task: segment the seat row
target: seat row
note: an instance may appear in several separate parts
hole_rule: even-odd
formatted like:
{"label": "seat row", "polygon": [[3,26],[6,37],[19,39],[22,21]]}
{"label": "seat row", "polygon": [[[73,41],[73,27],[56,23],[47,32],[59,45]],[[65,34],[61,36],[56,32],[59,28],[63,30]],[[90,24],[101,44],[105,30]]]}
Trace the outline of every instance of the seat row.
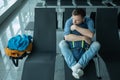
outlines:
{"label": "seat row", "polygon": [[[97,6],[107,6],[105,5],[109,6],[113,6],[114,3],[117,7],[118,6],[120,5],[120,1],[118,0],[114,0],[110,1],[106,0],[107,1],[99,0],[88,0],[90,1],[86,0],[59,0],[61,1],[57,0],[44,0],[46,1],[46,5],[49,6],[54,6],[58,5],[58,1],[59,2],[61,6],[70,6],[74,5],[81,6],[92,6],[90,5]],[[103,3],[104,2],[106,3]]]}

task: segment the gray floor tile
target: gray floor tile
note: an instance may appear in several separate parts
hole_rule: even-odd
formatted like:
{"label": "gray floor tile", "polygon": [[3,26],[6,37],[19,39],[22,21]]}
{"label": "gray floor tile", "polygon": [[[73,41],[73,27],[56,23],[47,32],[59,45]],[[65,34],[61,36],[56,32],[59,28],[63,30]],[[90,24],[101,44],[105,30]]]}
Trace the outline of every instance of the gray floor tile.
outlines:
{"label": "gray floor tile", "polygon": [[65,80],[65,76],[63,75],[65,75],[64,70],[64,62],[63,57],[59,52],[56,57],[55,67],[55,71],[54,80]]}
{"label": "gray floor tile", "polygon": [[4,78],[6,73],[5,67],[1,56],[1,52],[0,55],[0,80],[2,80],[3,76]]}

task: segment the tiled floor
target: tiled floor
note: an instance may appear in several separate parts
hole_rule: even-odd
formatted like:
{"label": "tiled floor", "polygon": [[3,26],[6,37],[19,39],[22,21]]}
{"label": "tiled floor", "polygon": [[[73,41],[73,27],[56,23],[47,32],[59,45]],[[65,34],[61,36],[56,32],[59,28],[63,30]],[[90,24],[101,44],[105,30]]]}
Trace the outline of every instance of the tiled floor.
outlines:
{"label": "tiled floor", "polygon": [[4,21],[6,22],[2,24],[2,28],[0,27],[1,28],[0,31],[1,32],[0,35],[0,52],[1,50],[0,57],[0,80],[21,80],[21,76],[23,68],[23,65],[26,58],[23,58],[25,59],[19,61],[19,66],[17,69],[13,64],[11,60],[10,60],[8,56],[5,55],[4,49],[7,45],[7,41],[13,36],[17,35],[18,34],[29,34],[33,35],[30,33],[24,31],[26,30],[24,30],[28,22],[33,20],[34,10],[34,8],[37,2],[37,0],[30,0],[28,1],[24,4],[20,6],[22,6],[24,7],[20,7],[12,13],[12,16],[6,21]]}
{"label": "tiled floor", "polygon": [[2,80],[3,77],[4,79],[6,72],[5,67],[2,59],[1,54],[0,55],[0,80]]}
{"label": "tiled floor", "polygon": [[21,77],[23,69],[24,62],[26,58],[23,59],[19,61],[19,66],[17,67],[14,66],[12,62],[11,61],[12,66],[11,64],[11,69],[8,71],[7,76],[4,80],[21,80]]}

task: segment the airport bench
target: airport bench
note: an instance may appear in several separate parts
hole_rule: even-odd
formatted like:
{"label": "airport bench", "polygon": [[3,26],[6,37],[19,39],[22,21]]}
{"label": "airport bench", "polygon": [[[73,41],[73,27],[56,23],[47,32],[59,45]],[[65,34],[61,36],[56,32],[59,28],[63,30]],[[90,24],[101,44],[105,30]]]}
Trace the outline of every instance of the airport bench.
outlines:
{"label": "airport bench", "polygon": [[117,21],[118,20],[117,22],[119,31],[120,29],[120,12],[119,12],[117,17],[118,17]]}
{"label": "airport bench", "polygon": [[75,0],[76,5],[79,6],[89,6],[89,3],[88,5],[87,0]]}
{"label": "airport bench", "polygon": [[33,45],[33,49],[32,51],[26,60],[24,64],[23,72],[22,76],[22,80],[36,80],[34,79],[43,80],[54,80],[54,73],[55,65],[56,49],[56,22],[57,24],[56,19],[56,13],[55,9],[51,8],[35,8],[35,19],[34,28]]}
{"label": "airport bench", "polygon": [[49,6],[57,6],[57,0],[44,0],[46,1],[46,5]]}
{"label": "airport bench", "polygon": [[102,4],[102,0],[90,0],[91,4],[94,6],[104,6],[106,5]]}
{"label": "airport bench", "polygon": [[112,2],[118,6],[120,6],[120,0],[112,0]]}
{"label": "airport bench", "polygon": [[30,21],[27,25],[25,29],[26,30],[28,30],[33,31],[34,29],[34,21]]}
{"label": "airport bench", "polygon": [[73,6],[72,1],[73,0],[61,0],[60,3],[61,1],[61,6]]}
{"label": "airport bench", "polygon": [[99,8],[97,9],[96,18],[96,37],[97,41],[99,41],[101,45],[100,53],[99,51],[101,57],[102,57],[106,64],[108,71],[110,75],[111,80],[115,80],[119,79],[120,67],[119,60],[120,62],[120,42],[118,33],[117,18],[117,12],[118,14],[117,8]]}

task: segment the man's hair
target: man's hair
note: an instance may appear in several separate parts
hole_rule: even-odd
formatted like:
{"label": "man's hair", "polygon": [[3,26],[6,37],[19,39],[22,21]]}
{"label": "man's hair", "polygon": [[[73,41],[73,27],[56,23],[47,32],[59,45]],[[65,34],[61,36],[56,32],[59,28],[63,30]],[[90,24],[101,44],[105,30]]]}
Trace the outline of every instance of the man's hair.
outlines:
{"label": "man's hair", "polygon": [[78,15],[82,15],[81,16],[83,19],[86,15],[86,13],[84,9],[80,8],[77,8],[72,11],[72,15],[76,15],[74,16]]}

